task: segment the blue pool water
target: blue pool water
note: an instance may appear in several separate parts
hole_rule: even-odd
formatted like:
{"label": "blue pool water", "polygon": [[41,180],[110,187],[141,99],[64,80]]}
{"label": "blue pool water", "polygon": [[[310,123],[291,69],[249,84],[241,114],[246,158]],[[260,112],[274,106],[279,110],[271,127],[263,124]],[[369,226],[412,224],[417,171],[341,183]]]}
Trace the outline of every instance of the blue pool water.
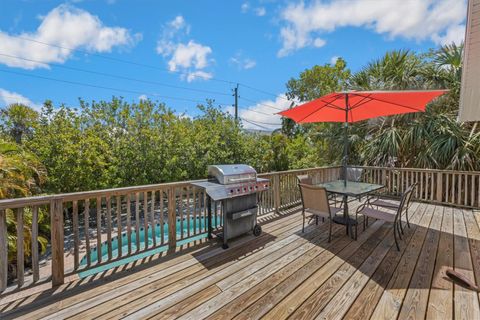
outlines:
{"label": "blue pool water", "polygon": [[[119,266],[168,250],[168,225],[164,223],[163,232],[164,242],[166,245],[160,246],[154,249],[124,258],[102,266],[79,272],[80,279],[118,266]],[[183,235],[188,236],[188,226],[190,226],[190,235],[194,235],[196,229],[197,233],[207,229],[207,217],[197,217],[194,229],[194,218],[190,218],[190,225],[185,218],[183,224]],[[140,228],[139,237],[140,238],[139,247],[140,251],[144,249],[147,241],[149,247],[153,246],[153,235],[151,226],[148,227],[148,237],[146,240],[143,226]],[[177,241],[177,245],[183,245],[207,237],[207,232],[198,235],[181,241]],[[117,237],[112,237],[111,246],[112,244],[112,258],[118,257],[118,244]],[[137,251],[136,240],[136,232],[133,228],[130,235],[131,241],[131,253]],[[128,244],[126,231],[122,235],[122,255],[128,254]],[[162,232],[160,223],[155,226],[155,236],[157,245],[162,242],[161,236]],[[108,261],[108,246],[105,241],[101,246],[102,257],[102,261]],[[98,258],[96,246],[91,249],[90,257],[92,266],[96,263]],[[177,220],[176,227],[177,238],[182,237],[182,225],[180,220]],[[220,220],[212,217],[212,228],[219,226]],[[80,267],[87,265],[87,256],[85,255],[80,262]]]}

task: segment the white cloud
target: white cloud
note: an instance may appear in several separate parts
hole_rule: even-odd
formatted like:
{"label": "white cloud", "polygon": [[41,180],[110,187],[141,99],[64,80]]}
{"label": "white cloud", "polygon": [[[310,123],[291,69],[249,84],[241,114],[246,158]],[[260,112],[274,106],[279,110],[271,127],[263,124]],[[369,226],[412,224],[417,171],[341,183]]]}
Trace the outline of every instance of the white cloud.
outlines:
{"label": "white cloud", "polygon": [[40,112],[42,105],[33,102],[28,98],[18,93],[9,91],[4,89],[0,88],[0,107],[4,107],[14,103],[17,103],[26,105]]}
{"label": "white cloud", "polygon": [[248,2],[244,2],[241,6],[241,12],[244,13],[248,12],[248,11],[250,8],[250,6]]}
{"label": "white cloud", "polygon": [[265,7],[258,7],[257,9],[256,7],[254,11],[257,16],[264,16],[266,15],[266,11]]}
{"label": "white cloud", "polygon": [[336,63],[339,58],[339,56],[332,56],[330,60],[330,64],[335,65]]}
{"label": "white cloud", "polygon": [[162,35],[157,43],[156,51],[169,61],[167,62],[170,72],[181,72],[181,79],[185,79],[189,82],[199,79],[207,80],[212,78],[213,74],[205,70],[209,66],[212,61],[210,57],[212,50],[209,46],[203,45],[193,40],[189,40],[186,44],[183,40],[190,33],[190,25],[187,24],[183,16],[178,16],[166,24],[163,29]]}
{"label": "white cloud", "polygon": [[[239,109],[239,117],[247,120],[248,121],[242,120],[244,128],[249,129],[263,130],[267,129],[272,131],[281,127],[281,117],[275,113],[285,110],[289,108],[292,102],[287,100],[285,95],[283,94],[278,96],[275,100],[267,100],[261,101],[254,105]],[[233,115],[234,111],[234,107],[227,107],[226,110]],[[259,126],[258,126],[247,121],[257,122]]]}
{"label": "white cloud", "polygon": [[246,13],[251,12],[260,17],[263,16],[265,16],[267,12],[265,7],[251,7],[250,3],[246,2],[244,2],[241,6],[241,11],[242,13]]}
{"label": "white cloud", "polygon": [[[115,46],[131,46],[141,39],[141,34],[131,34],[129,30],[119,27],[106,27],[99,18],[86,11],[79,9],[67,4],[63,4],[53,9],[45,16],[41,17],[41,22],[36,31],[32,32],[26,32],[15,35],[0,31],[0,48],[2,53],[23,58],[46,62],[41,63],[0,56],[0,62],[11,67],[17,67],[27,69],[48,68],[48,63],[63,63],[72,56],[73,51],[60,48],[81,49],[91,52],[110,52]],[[55,46],[47,46],[37,42],[53,44]],[[31,39],[38,42],[27,41],[23,39]]]}
{"label": "white cloud", "polygon": [[208,56],[212,51],[210,47],[199,44],[192,40],[190,40],[187,44],[179,43],[174,51],[171,59],[168,63],[170,71],[176,71],[180,68],[189,68],[193,67],[196,69],[202,69],[208,66]]}
{"label": "white cloud", "polygon": [[303,2],[288,5],[281,13],[281,19],[285,23],[280,30],[280,34],[283,44],[277,56],[285,56],[296,50],[309,46],[324,46],[326,41],[318,36],[342,27],[362,27],[370,29],[377,33],[386,35],[391,38],[400,37],[419,41],[430,40],[437,44],[443,44],[453,42],[460,42],[464,36],[464,23],[466,16],[466,0],[391,0],[385,1],[363,0],[342,0],[328,2],[318,1],[307,4]]}
{"label": "white cloud", "polygon": [[229,62],[235,65],[241,70],[246,70],[254,68],[256,65],[256,61],[250,58],[244,58],[241,52],[237,52],[234,56],[230,58]]}
{"label": "white cloud", "polygon": [[138,99],[141,100],[148,100],[148,99],[147,95],[143,94],[139,96]]}
{"label": "white cloud", "polygon": [[213,76],[213,74],[208,72],[202,71],[192,71],[187,74],[186,77],[187,82],[191,82],[198,79],[208,80],[212,78]]}

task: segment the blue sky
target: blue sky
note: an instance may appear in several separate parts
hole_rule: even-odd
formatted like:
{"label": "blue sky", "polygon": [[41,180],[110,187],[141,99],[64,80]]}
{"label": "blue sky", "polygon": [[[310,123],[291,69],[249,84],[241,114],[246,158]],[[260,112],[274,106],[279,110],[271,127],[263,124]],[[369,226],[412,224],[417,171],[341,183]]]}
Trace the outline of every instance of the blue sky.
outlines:
{"label": "blue sky", "polygon": [[[79,97],[87,101],[122,96],[128,101],[137,101],[142,97],[163,101],[178,112],[194,116],[198,113],[194,102],[212,98],[230,112],[233,101],[232,90],[235,83],[240,83],[240,115],[246,119],[264,123],[278,123],[278,117],[272,115],[276,110],[269,107],[286,108],[289,103],[283,96],[286,81],[303,70],[317,64],[329,63],[339,56],[343,57],[354,71],[391,49],[407,49],[424,51],[442,44],[462,41],[466,12],[466,0],[411,0],[281,1],[262,0],[254,1],[181,1],[139,1],[128,0],[67,1],[1,0],[0,5],[0,107],[13,102],[24,102],[36,107],[49,98],[56,104],[65,103],[70,106],[77,106]],[[106,89],[48,80],[44,78],[50,78],[108,88]],[[116,75],[115,77],[83,72],[79,70]],[[249,123],[245,123],[246,127],[261,128]],[[187,90],[170,86],[183,87],[195,90]],[[251,88],[270,93],[262,93]],[[262,125],[271,128],[276,126]]]}

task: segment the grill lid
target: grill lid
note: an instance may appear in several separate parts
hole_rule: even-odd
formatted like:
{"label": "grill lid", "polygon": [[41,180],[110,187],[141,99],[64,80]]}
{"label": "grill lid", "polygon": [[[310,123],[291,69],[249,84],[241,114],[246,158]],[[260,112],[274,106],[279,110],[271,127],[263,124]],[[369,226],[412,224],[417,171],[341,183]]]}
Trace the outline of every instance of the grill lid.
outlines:
{"label": "grill lid", "polygon": [[248,165],[242,164],[235,164],[231,165],[208,165],[208,172],[209,180],[214,179],[219,183],[224,185],[231,184],[235,184],[251,182],[255,182],[256,180],[257,174],[254,168]]}

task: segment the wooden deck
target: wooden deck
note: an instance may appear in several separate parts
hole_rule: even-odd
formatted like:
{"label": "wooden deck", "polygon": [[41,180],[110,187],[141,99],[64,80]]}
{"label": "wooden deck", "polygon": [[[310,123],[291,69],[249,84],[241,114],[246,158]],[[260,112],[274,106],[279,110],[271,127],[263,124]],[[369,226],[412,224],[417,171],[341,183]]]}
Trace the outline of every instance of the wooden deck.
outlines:
{"label": "wooden deck", "polygon": [[169,256],[154,259],[128,270],[117,270],[115,274],[70,283],[56,289],[0,299],[0,319],[36,319],[40,318],[55,319],[127,318],[238,319],[255,319],[263,317],[269,319],[338,319],[342,318],[353,319],[417,319],[480,319],[479,295],[448,280],[444,273],[446,268],[452,267],[474,280],[480,281],[480,212],[413,202],[411,209],[411,229],[406,228],[399,253],[395,248],[391,225],[379,221],[373,222],[364,232],[360,226],[358,240],[354,241],[347,237],[343,226],[335,225],[332,243],[328,243],[327,224],[309,225],[305,233],[301,232],[301,216],[298,211],[264,223],[262,237],[245,236],[231,243],[230,250],[224,251],[218,246],[206,243]]}

